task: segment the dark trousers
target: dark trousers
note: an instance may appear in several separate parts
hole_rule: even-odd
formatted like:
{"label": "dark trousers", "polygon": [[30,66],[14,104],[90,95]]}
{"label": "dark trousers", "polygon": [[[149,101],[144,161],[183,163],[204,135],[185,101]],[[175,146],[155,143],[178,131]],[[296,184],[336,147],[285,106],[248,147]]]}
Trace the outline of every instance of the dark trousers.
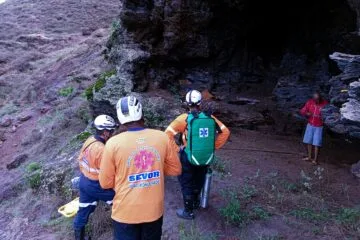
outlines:
{"label": "dark trousers", "polygon": [[157,220],[153,222],[137,224],[130,224],[122,223],[115,221],[113,221],[114,236],[114,240],[159,240],[161,239],[162,231],[163,217],[162,217]]}
{"label": "dark trousers", "polygon": [[74,219],[74,229],[80,229],[86,225],[88,221],[90,214],[94,211],[99,200],[103,201],[110,205],[114,197],[115,193],[112,189],[102,189],[100,185],[99,181],[95,181],[89,179],[83,175],[81,175],[79,185],[80,194],[79,205],[79,209]]}
{"label": "dark trousers", "polygon": [[207,172],[208,166],[196,166],[191,164],[188,160],[187,155],[185,151],[181,151],[180,154],[180,158],[182,166],[182,174],[178,177],[181,187],[182,192],[184,196],[195,196],[195,197],[199,195],[203,187],[205,181],[205,177]]}

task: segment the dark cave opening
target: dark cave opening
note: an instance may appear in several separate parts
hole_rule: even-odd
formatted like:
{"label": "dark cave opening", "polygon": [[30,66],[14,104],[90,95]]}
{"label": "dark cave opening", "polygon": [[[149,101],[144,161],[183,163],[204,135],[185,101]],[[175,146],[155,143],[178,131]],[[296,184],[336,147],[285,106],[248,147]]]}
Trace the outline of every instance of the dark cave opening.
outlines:
{"label": "dark cave opening", "polygon": [[241,46],[236,48],[243,52],[247,51],[263,58],[265,63],[277,61],[287,52],[291,52],[298,55],[304,54],[308,56],[310,60],[316,60],[329,54],[335,51],[345,51],[350,49],[347,39],[351,33],[356,30],[356,14],[351,9],[345,0],[317,1],[306,0],[304,1],[293,1],[279,0],[275,1],[258,0],[254,1],[247,1],[240,5],[231,6],[218,2],[211,6],[214,16],[208,28],[217,31],[212,35],[218,38],[228,37],[233,39]]}

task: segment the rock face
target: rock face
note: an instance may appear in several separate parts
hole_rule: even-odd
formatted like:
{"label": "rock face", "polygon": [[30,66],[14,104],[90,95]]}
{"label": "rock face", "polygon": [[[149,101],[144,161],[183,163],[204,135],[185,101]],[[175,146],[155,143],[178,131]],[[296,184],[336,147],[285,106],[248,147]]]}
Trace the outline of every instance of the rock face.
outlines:
{"label": "rock face", "polygon": [[[234,96],[249,89],[256,91],[263,89],[269,93],[273,90],[280,109],[291,112],[297,110],[308,98],[314,90],[321,90],[327,95],[329,91],[329,80],[331,75],[329,71],[328,55],[332,48],[343,49],[348,47],[350,37],[346,34],[356,30],[356,13],[352,11],[348,2],[341,0],[321,1],[317,4],[302,2],[296,5],[284,2],[274,4],[264,0],[260,0],[256,2],[219,0],[205,1],[174,0],[170,1],[156,0],[121,0],[119,19],[114,23],[105,53],[108,59],[116,68],[116,74],[106,79],[104,87],[95,93],[92,103],[94,113],[106,113],[115,116],[114,106],[119,98],[125,95],[144,92],[161,88],[173,89],[176,94],[183,95],[184,91],[191,88],[202,90],[207,89],[225,96]],[[158,106],[154,107],[158,99],[142,94],[144,101],[152,110],[160,114],[147,117],[160,123],[163,116],[164,107]],[[347,111],[357,104],[350,100],[342,111]],[[172,106],[173,102],[162,99],[164,106]],[[337,95],[337,101],[344,102],[341,95]],[[304,14],[304,12],[315,12],[318,14]],[[175,114],[170,112],[165,118]],[[347,118],[354,119],[353,115]]]}
{"label": "rock face", "polygon": [[331,104],[323,110],[325,122],[332,130],[338,133],[345,134],[351,137],[360,138],[360,83],[359,79],[360,75],[360,55],[350,55],[336,52],[330,55],[330,58],[336,62],[342,73],[330,79],[330,84],[331,86],[329,94]]}
{"label": "rock face", "polygon": [[312,95],[316,91],[320,91],[325,95],[327,95],[328,89],[327,83],[330,77],[327,60],[322,59],[312,64],[307,64],[308,59],[305,55],[300,57],[289,54],[285,55],[280,66],[281,69],[286,69],[278,80],[273,92],[274,94],[279,108],[285,112],[297,112]]}

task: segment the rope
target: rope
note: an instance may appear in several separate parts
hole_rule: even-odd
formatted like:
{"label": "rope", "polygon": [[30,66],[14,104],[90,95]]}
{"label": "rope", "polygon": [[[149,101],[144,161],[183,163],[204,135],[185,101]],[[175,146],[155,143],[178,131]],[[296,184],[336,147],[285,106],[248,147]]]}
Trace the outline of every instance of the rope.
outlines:
{"label": "rope", "polygon": [[296,155],[301,155],[303,154],[292,152],[279,151],[265,150],[258,149],[244,148],[221,148],[221,150],[238,151],[243,151],[260,152],[272,153],[279,154]]}

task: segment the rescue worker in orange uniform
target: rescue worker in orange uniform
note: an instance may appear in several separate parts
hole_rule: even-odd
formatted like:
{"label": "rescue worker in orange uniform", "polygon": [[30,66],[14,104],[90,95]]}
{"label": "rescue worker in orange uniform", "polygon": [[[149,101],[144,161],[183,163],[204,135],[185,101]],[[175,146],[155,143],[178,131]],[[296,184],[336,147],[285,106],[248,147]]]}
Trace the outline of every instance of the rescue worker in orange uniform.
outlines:
{"label": "rescue worker in orange uniform", "polygon": [[111,137],[117,125],[112,117],[105,115],[99,115],[94,121],[94,125],[96,129],[96,135],[88,138],[81,149],[78,160],[81,173],[80,177],[79,186],[80,193],[79,208],[74,220],[75,240],[85,240],[85,226],[87,223],[90,215],[95,209],[98,201],[101,200],[110,205],[114,197],[115,193],[112,189],[102,189],[99,182],[100,165],[106,141]]}
{"label": "rescue worker in orange uniform", "polygon": [[[188,113],[184,113],[177,117],[168,127],[165,131],[171,140],[173,145],[176,145],[175,138],[179,133],[182,137],[181,146],[176,148],[180,154],[180,158],[182,166],[182,173],[179,177],[179,181],[181,186],[184,204],[184,209],[177,209],[177,216],[181,218],[190,220],[195,218],[193,211],[200,207],[200,194],[204,184],[208,166],[198,166],[192,165],[189,161],[185,150],[187,143],[187,121]],[[216,129],[217,135],[215,143],[215,149],[219,149],[226,143],[230,133],[229,129],[220,121],[212,115],[211,116],[215,121],[217,125]],[[201,112],[200,106],[202,99],[202,94],[196,90],[191,90],[186,95],[186,102],[190,112]]]}
{"label": "rescue worker in orange uniform", "polygon": [[166,175],[175,176],[181,174],[181,164],[177,154],[166,134],[161,131],[145,128],[141,103],[133,96],[128,96],[120,99],[117,104],[117,115],[121,124],[126,127],[127,131],[115,136],[108,141],[106,145],[100,167],[100,173],[99,178],[101,186],[106,189],[114,189],[116,193],[113,201],[112,214],[114,233],[114,240],[161,240],[164,208],[164,180]]}

